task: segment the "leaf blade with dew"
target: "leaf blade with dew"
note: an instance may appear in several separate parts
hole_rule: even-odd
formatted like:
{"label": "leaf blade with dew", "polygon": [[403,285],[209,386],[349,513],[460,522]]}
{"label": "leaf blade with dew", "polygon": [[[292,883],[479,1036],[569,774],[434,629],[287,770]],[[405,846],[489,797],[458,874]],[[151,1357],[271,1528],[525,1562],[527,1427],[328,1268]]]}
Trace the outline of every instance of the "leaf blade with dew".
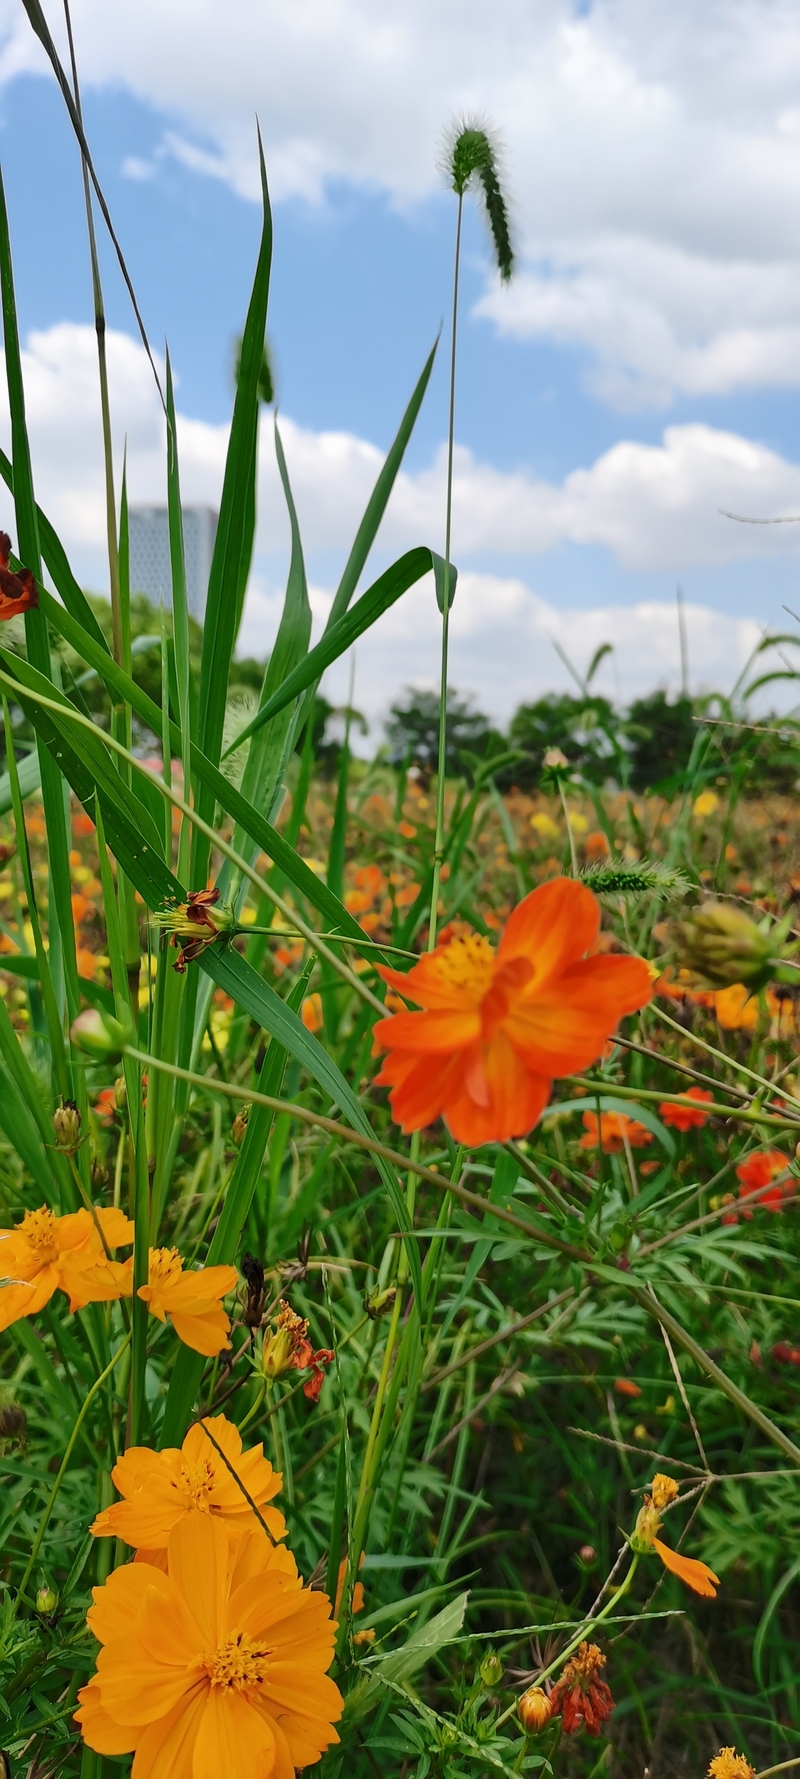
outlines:
{"label": "leaf blade with dew", "polygon": [[460,199],[477,183],[492,240],[497,268],[503,283],[510,280],[514,266],[514,253],[511,238],[508,208],[500,177],[500,156],[498,146],[486,124],[476,119],[463,119],[453,126],[449,134],[446,151],[446,169],[454,190]]}

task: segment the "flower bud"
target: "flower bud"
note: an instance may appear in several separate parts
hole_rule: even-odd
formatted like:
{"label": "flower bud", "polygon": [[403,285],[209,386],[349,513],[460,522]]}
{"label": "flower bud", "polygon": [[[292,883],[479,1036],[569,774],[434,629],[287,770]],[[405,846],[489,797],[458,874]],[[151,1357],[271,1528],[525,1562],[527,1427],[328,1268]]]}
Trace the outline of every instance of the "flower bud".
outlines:
{"label": "flower bud", "polygon": [[108,1184],[110,1176],[109,1171],[105,1164],[99,1157],[95,1156],[92,1160],[90,1173],[92,1187],[96,1190],[101,1190]]}
{"label": "flower bud", "polygon": [[566,756],[560,748],[556,747],[550,747],[546,749],[543,758],[543,763],[544,767],[550,770],[562,770],[569,767],[569,762]]}
{"label": "flower bud", "polygon": [[231,1134],[231,1139],[236,1149],[240,1148],[246,1133],[251,1107],[249,1103],[244,1103],[237,1112],[232,1123]]}
{"label": "flower bud", "polygon": [[70,1038],[73,1045],[94,1059],[108,1061],[117,1060],[134,1037],[132,1020],[120,1021],[98,1008],[88,1008],[77,1017],[70,1030]]}
{"label": "flower bud", "polygon": [[57,1609],[59,1597],[57,1592],[50,1584],[44,1584],[37,1590],[36,1599],[36,1609],[39,1614],[44,1617],[52,1616]]}
{"label": "flower bud", "polygon": [[697,908],[680,927],[681,963],[711,988],[743,983],[755,989],[767,983],[772,972],[768,961],[775,956],[776,935],[774,930],[765,931],[742,910],[732,905],[710,901]]}
{"label": "flower bud", "polygon": [[395,1301],[397,1293],[396,1287],[392,1286],[382,1291],[376,1290],[364,1294],[363,1305],[366,1313],[370,1320],[378,1320],[390,1313]]}
{"label": "flower bud", "polygon": [[535,1734],[541,1732],[550,1720],[552,1713],[551,1701],[541,1687],[534,1686],[527,1689],[520,1699],[518,1706],[518,1714],[523,1727],[527,1734]]}
{"label": "flower bud", "polygon": [[504,1671],[504,1666],[502,1660],[495,1652],[490,1650],[484,1657],[480,1665],[479,1672],[482,1683],[488,1688],[496,1687],[501,1682]]}
{"label": "flower bud", "polygon": [[80,1145],[81,1115],[74,1101],[66,1100],[54,1112],[55,1147],[66,1155],[74,1155]]}
{"label": "flower bud", "polygon": [[[24,1409],[15,1402],[11,1401],[0,1407],[0,1440],[15,1440],[22,1441],[27,1430],[27,1419]],[[2,1775],[0,1769],[0,1779]]]}
{"label": "flower bud", "polygon": [[118,1076],[113,1085],[113,1092],[115,1107],[120,1111],[124,1110],[127,1104],[127,1091],[126,1082],[124,1076]]}

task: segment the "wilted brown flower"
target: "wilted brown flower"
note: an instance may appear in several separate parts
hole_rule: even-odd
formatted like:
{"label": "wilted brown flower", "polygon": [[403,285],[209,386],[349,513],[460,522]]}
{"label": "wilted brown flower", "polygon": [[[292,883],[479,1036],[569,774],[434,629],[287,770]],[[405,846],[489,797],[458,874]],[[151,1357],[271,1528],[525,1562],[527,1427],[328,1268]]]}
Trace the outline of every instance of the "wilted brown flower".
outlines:
{"label": "wilted brown flower", "polygon": [[603,1724],[613,1712],[614,1703],[608,1684],[598,1677],[600,1669],[605,1666],[606,1658],[597,1646],[584,1641],[580,1645],[577,1655],[568,1662],[550,1697],[551,1714],[561,1714],[563,1730],[567,1734],[574,1734],[584,1724],[590,1736],[598,1736]]}

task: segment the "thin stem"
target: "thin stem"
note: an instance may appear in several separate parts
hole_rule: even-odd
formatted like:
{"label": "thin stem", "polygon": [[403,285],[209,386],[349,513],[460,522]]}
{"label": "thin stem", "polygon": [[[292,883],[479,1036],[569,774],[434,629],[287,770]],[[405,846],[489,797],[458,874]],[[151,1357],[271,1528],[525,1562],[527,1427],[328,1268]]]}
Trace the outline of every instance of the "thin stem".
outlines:
{"label": "thin stem", "polygon": [[[536,1685],[540,1685],[568,1660],[584,1639],[588,1628],[594,1630],[596,1625],[608,1618],[619,1601],[629,1589],[638,1565],[638,1555],[633,1553],[630,1566],[618,1588],[611,1594],[605,1606],[595,1615],[584,1619],[579,1629],[566,1648],[557,1655],[550,1664],[536,1676]],[[495,1728],[499,1728],[517,1709],[516,1699],[498,1719]]]}
{"label": "thin stem", "polygon": [[436,946],[439,890],[444,852],[444,818],[447,744],[447,696],[451,563],[451,542],[457,335],[460,256],[463,207],[463,193],[459,191],[454,265],[449,404],[445,537],[445,561],[443,591],[441,670],[437,776],[436,822],[428,944],[429,952]]}
{"label": "thin stem", "polygon": [[22,1598],[36,1562],[67,1467],[85,1419],[94,1398],[112,1373],[131,1341],[132,1334],[128,1333],[109,1363],[89,1389],[76,1419],[60,1466],[55,1478],[17,1594],[17,1602]]}

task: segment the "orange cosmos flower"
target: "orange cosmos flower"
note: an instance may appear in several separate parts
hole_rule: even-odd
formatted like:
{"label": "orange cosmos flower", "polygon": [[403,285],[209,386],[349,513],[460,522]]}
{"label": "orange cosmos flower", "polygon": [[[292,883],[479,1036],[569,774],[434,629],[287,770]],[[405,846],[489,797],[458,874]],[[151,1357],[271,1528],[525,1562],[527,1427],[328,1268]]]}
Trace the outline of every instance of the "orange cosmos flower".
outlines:
{"label": "orange cosmos flower", "polygon": [[296,1314],[285,1300],[281,1300],[274,1330],[265,1334],[262,1345],[261,1370],[270,1383],[290,1369],[311,1370],[311,1376],[303,1386],[303,1394],[315,1403],[319,1400],[324,1378],[324,1368],[334,1360],[335,1352],[329,1349],[314,1350],[308,1338],[308,1321]]}
{"label": "orange cosmos flower", "polygon": [[632,1149],[649,1145],[653,1140],[653,1135],[644,1125],[624,1114],[613,1112],[600,1113],[599,1127],[597,1113],[586,1111],[582,1118],[586,1133],[580,1139],[580,1147],[586,1149],[597,1147],[599,1143],[605,1153],[619,1153],[624,1149],[626,1140]]}
{"label": "orange cosmos flower", "polygon": [[[214,1356],[229,1345],[230,1320],[221,1305],[221,1299],[235,1288],[239,1276],[233,1266],[219,1265],[184,1272],[184,1260],[176,1249],[149,1249],[149,1282],[139,1288],[137,1295],[147,1303],[150,1311],[162,1323],[170,1316],[176,1334],[183,1343],[205,1356]],[[117,1295],[132,1296],[133,1263],[130,1259],[123,1266],[112,1264],[111,1269],[118,1283]]]}
{"label": "orange cosmos flower", "polygon": [[758,999],[743,983],[733,983],[727,987],[714,992],[712,997],[718,1023],[725,1030],[734,1030],[754,1031],[758,1023],[760,1010]]}
{"label": "orange cosmos flower", "polygon": [[117,1276],[123,1269],[108,1261],[106,1251],[133,1241],[134,1225],[118,1208],[98,1208],[93,1215],[85,1208],[61,1217],[45,1206],[26,1213],[20,1225],[12,1230],[0,1230],[0,1331],[43,1308],[58,1288],[68,1294],[72,1313],[90,1302],[113,1299],[123,1294]]}
{"label": "orange cosmos flower", "polygon": [[38,606],[38,590],[35,578],[31,570],[22,566],[16,574],[10,571],[9,562],[11,551],[11,540],[6,532],[0,532],[0,621],[19,615]]}
{"label": "orange cosmos flower", "polygon": [[658,1108],[659,1114],[665,1124],[681,1132],[685,1132],[692,1128],[704,1127],[709,1114],[700,1109],[702,1102],[711,1102],[713,1097],[712,1092],[693,1085],[686,1091],[686,1097],[697,1102],[697,1107],[683,1106],[667,1102],[660,1104]]}
{"label": "orange cosmos flower", "polygon": [[455,1140],[471,1146],[523,1136],[539,1118],[550,1096],[554,1077],[590,1066],[622,1016],[643,1006],[651,998],[652,986],[646,963],[634,957],[588,955],[596,945],[600,922],[599,904],[586,885],[561,877],[527,895],[510,916],[495,954],[487,938],[476,934],[460,936],[419,960],[407,975],[383,966],[380,972],[387,984],[417,1002],[423,1011],[398,1013],[374,1026],[375,1049],[388,1052],[376,1081],[390,1086],[392,1113],[405,1131],[423,1128],[442,1114]]}
{"label": "orange cosmos flower", "polygon": [[650,1494],[645,1495],[643,1507],[639,1511],[631,1544],[634,1551],[644,1555],[654,1551],[668,1570],[676,1575],[695,1592],[704,1597],[715,1598],[719,1578],[710,1567],[697,1559],[687,1557],[665,1545],[658,1536],[661,1526],[661,1511],[677,1498],[679,1487],[675,1480],[662,1474],[656,1474]]}
{"label": "orange cosmos flower", "polygon": [[79,1694],[78,1720],[85,1743],[100,1754],[135,1753],[135,1778],[226,1779],[229,1774],[294,1779],[296,1769],[312,1765],[338,1737],[333,1726],[343,1711],[342,1697],[327,1672],[333,1656],[335,1627],[326,1594],[303,1587],[290,1551],[270,1544],[261,1532],[230,1542],[225,1527],[206,1513],[185,1516],[169,1536],[166,1572],[141,1561],[116,1570],[103,1587],[95,1588],[87,1622],[101,1645],[95,1675]]}
{"label": "orange cosmos flower", "polygon": [[158,1552],[166,1549],[171,1531],[186,1515],[205,1514],[224,1523],[232,1535],[259,1531],[260,1521],[251,1503],[255,1504],[273,1540],[285,1537],[286,1527],[282,1514],[268,1504],[281,1488],[282,1477],[264,1456],[261,1444],[244,1451],[239,1430],[220,1414],[190,1428],[180,1449],[166,1448],[157,1453],[145,1447],[130,1447],[113,1467],[112,1479],[122,1499],[100,1512],[90,1529],[95,1536],[117,1536],[138,1550]]}
{"label": "orange cosmos flower", "polygon": [[743,1755],[739,1755],[731,1745],[720,1749],[717,1755],[711,1759],[708,1769],[708,1779],[755,1779],[755,1770]]}

